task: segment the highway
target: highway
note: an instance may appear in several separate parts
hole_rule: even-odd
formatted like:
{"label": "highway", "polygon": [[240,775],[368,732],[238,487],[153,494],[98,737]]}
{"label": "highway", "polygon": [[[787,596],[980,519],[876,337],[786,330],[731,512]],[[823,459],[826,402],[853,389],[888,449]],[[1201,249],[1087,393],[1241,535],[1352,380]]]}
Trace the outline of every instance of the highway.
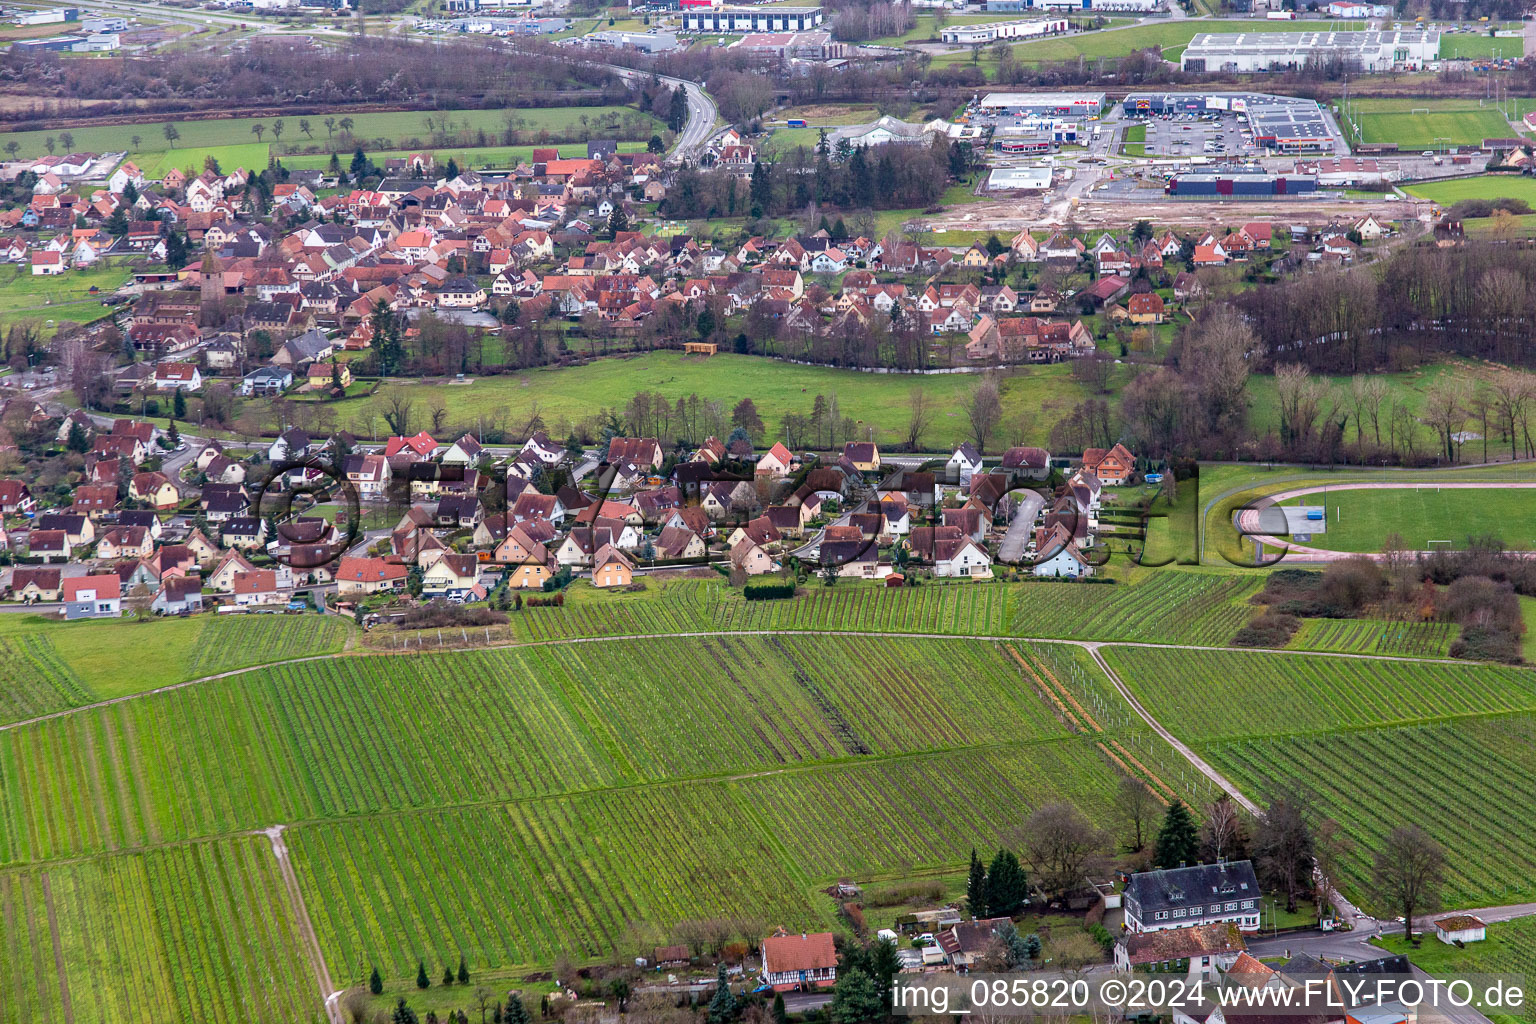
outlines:
{"label": "highway", "polygon": [[[669,155],[669,160],[676,163],[697,162],[713,133],[718,114],[717,106],[698,83],[667,76],[658,76],[660,80],[675,88],[680,85],[684,87],[688,105],[688,118]],[[627,80],[650,77],[650,73],[613,65],[603,65]]]}

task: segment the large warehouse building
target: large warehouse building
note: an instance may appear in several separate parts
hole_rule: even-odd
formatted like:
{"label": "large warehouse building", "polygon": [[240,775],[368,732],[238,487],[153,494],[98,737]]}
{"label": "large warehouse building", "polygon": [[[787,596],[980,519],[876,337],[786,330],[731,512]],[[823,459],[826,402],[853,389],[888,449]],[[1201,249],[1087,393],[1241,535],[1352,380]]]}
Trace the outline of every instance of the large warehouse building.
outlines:
{"label": "large warehouse building", "polygon": [[1440,33],[1426,30],[1404,30],[1400,31],[1202,33],[1194,37],[1181,56],[1181,68],[1188,72],[1234,72],[1243,73],[1300,69],[1316,63],[1339,59],[1360,72],[1383,72],[1395,70],[1416,70],[1439,58]]}
{"label": "large warehouse building", "polygon": [[1023,93],[993,92],[983,97],[979,104],[981,114],[992,117],[1021,117],[1044,116],[1084,118],[1098,115],[1105,105],[1105,93]]}
{"label": "large warehouse building", "polygon": [[723,7],[682,10],[683,31],[726,34],[805,32],[821,25],[824,11],[820,6],[811,7],[764,6],[760,7]]}
{"label": "large warehouse building", "polygon": [[1169,180],[1164,190],[1169,196],[1207,198],[1259,198],[1305,194],[1317,191],[1316,177],[1305,175],[1273,175],[1258,173],[1201,173],[1178,175]]}

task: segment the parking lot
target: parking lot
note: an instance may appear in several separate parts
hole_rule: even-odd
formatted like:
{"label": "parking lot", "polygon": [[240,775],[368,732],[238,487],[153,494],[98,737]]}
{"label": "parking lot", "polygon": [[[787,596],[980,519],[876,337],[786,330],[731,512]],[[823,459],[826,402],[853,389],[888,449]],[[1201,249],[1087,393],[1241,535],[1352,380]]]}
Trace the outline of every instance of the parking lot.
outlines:
{"label": "parking lot", "polygon": [[1254,146],[1238,116],[1233,114],[1217,115],[1184,114],[1152,117],[1146,120],[1145,155],[1160,157],[1183,157],[1202,156],[1225,159],[1246,159],[1264,155],[1262,150]]}

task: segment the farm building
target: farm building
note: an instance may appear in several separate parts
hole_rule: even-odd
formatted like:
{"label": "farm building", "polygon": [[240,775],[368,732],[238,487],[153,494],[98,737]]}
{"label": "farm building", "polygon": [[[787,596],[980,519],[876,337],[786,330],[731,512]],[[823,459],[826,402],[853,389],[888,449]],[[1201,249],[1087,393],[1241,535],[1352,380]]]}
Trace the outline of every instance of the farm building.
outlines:
{"label": "farm building", "polygon": [[781,934],[765,938],[762,943],[762,974],[764,982],[777,991],[809,990],[832,987],[836,980],[837,956],[831,932],[794,935]]}
{"label": "farm building", "polygon": [[936,119],[923,124],[909,123],[888,115],[869,123],[840,127],[828,134],[828,143],[835,148],[845,139],[852,147],[876,146],[894,143],[928,144],[937,135],[946,133],[949,124],[941,119]]}
{"label": "farm building", "polygon": [[1237,72],[1241,73],[1299,69],[1311,64],[1340,59],[1348,66],[1361,72],[1380,72],[1417,69],[1439,58],[1440,33],[1426,30],[1402,30],[1398,31],[1201,33],[1193,38],[1181,57],[1181,69],[1188,72]]}
{"label": "farm building", "polygon": [[1461,914],[1435,920],[1435,936],[1444,943],[1450,944],[1482,941],[1486,939],[1486,925],[1480,918],[1469,914]]}

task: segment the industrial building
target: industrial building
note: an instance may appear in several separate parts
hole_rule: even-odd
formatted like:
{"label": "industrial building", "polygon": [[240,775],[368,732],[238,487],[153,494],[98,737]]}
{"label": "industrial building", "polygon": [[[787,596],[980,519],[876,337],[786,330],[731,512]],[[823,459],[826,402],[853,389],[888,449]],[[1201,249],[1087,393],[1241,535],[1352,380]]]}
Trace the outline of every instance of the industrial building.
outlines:
{"label": "industrial building", "polygon": [[1343,32],[1293,32],[1204,33],[1194,36],[1181,57],[1181,69],[1187,72],[1235,72],[1242,73],[1294,70],[1339,58],[1350,68],[1362,72],[1380,72],[1418,69],[1439,58],[1440,36],[1437,31],[1419,30]]}
{"label": "industrial building", "polygon": [[679,48],[678,38],[674,33],[655,30],[640,32],[617,30],[605,30],[587,35],[583,40],[587,45],[608,46],[617,49],[629,49],[648,54],[653,54],[670,52]]}
{"label": "industrial building", "polygon": [[859,148],[891,144],[929,144],[936,137],[947,133],[950,124],[942,119],[935,119],[923,124],[906,122],[886,114],[871,123],[840,127],[828,134],[828,143],[835,149],[845,140],[851,148]]}
{"label": "industrial building", "polygon": [[1294,174],[1276,175],[1257,173],[1195,173],[1176,175],[1168,181],[1164,191],[1171,196],[1205,198],[1265,198],[1309,194],[1317,191],[1317,180],[1315,176]]}
{"label": "industrial building", "polygon": [[1077,144],[1081,129],[1079,121],[1041,118],[1010,125],[1001,125],[995,128],[992,137],[992,147],[1000,153],[1044,153],[1056,151],[1063,144]]}
{"label": "industrial building", "polygon": [[1007,21],[983,24],[966,24],[947,26],[941,30],[941,40],[946,43],[968,45],[986,44],[1001,39],[1013,39],[1036,38],[1065,33],[1070,30],[1070,22],[1064,18]]}
{"label": "industrial building", "polygon": [[726,7],[695,9],[684,9],[681,13],[684,31],[690,32],[724,34],[804,32],[821,26],[823,19],[823,8],[819,6],[807,7]]}
{"label": "industrial building", "polygon": [[1043,166],[999,167],[992,170],[988,176],[987,188],[991,191],[1046,191],[1052,186],[1052,168],[1048,165]]}
{"label": "industrial building", "polygon": [[1105,104],[1106,94],[1102,92],[1092,93],[1025,93],[993,92],[983,97],[978,105],[982,115],[992,117],[1023,117],[1042,116],[1082,118],[1098,116]]}

